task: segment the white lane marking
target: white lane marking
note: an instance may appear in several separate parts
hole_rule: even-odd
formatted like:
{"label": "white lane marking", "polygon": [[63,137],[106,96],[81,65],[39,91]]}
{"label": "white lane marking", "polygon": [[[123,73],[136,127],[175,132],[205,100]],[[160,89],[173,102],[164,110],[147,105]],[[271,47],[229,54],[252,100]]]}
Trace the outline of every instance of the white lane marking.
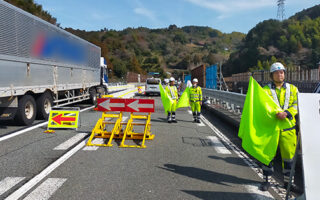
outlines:
{"label": "white lane marking", "polygon": [[54,170],[67,160],[78,151],[84,147],[86,143],[86,141],[84,140],[76,146],[70,150],[54,162],[46,168],[33,178],[26,183],[21,187],[6,198],[6,200],[14,200],[18,199],[22,196],[42,180]]}
{"label": "white lane marking", "polygon": [[[2,137],[0,138],[0,142],[11,138],[25,133],[32,130],[36,129],[36,128],[44,126],[48,124],[48,122],[45,122],[38,124],[34,126],[30,127],[27,128],[16,132],[10,134]],[[94,106],[93,106],[80,110],[80,112],[83,112],[90,109],[94,108]]]}
{"label": "white lane marking", "polygon": [[26,132],[30,131],[39,127],[46,126],[44,125],[48,124],[48,122],[44,122],[39,124],[38,124],[34,126],[21,130],[8,135],[4,136],[0,138],[0,142],[8,139],[22,134]]}
{"label": "white lane marking", "polygon": [[207,137],[212,143],[214,148],[218,153],[223,154],[231,154],[231,153],[216,136],[207,136]]}
{"label": "white lane marking", "polygon": [[190,110],[187,111],[189,112],[187,113],[192,114],[192,111]]}
{"label": "white lane marking", "polygon": [[75,144],[81,140],[86,136],[89,134],[85,133],[78,133],[78,134],[72,137],[66,141],[62,143],[53,149],[54,150],[65,150],[71,147]]}
{"label": "white lane marking", "polygon": [[[100,147],[98,146],[87,146],[82,149],[85,151],[95,151]],[[92,140],[92,143],[95,144],[102,144],[104,143],[104,139],[102,138],[96,138]]]}
{"label": "white lane marking", "polygon": [[48,200],[52,195],[55,192],[60,188],[67,179],[59,178],[49,178],[45,181],[39,186],[31,193],[25,198],[23,199],[26,200]]}
{"label": "white lane marking", "polygon": [[[215,133],[230,149],[236,153],[238,157],[240,157],[262,180],[263,178],[263,176],[262,169],[250,158],[241,150],[234,144],[222,133],[209,121],[203,116],[201,116],[201,118]],[[285,199],[286,191],[281,186],[273,177],[269,177],[269,179],[271,183],[271,188],[283,199]]]}
{"label": "white lane marking", "polygon": [[122,122],[126,122],[128,118],[127,116],[126,116],[122,118]]}
{"label": "white lane marking", "polygon": [[268,192],[267,191],[263,191],[259,190],[259,186],[258,184],[254,184],[252,185],[245,185],[246,190],[247,190],[254,199],[259,200],[272,200],[274,199],[272,195]]}
{"label": "white lane marking", "polygon": [[1,195],[8,191],[9,190],[24,179],[26,178],[24,177],[8,177],[4,178],[4,179],[0,181],[0,195]]}

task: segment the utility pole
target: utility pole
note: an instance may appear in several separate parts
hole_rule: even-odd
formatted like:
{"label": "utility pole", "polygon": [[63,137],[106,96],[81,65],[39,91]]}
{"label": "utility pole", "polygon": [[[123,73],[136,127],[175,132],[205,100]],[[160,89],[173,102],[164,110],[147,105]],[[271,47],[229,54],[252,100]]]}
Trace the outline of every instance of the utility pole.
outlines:
{"label": "utility pole", "polygon": [[284,4],[285,0],[277,0],[278,11],[277,12],[277,18],[282,21],[285,17],[285,11]]}

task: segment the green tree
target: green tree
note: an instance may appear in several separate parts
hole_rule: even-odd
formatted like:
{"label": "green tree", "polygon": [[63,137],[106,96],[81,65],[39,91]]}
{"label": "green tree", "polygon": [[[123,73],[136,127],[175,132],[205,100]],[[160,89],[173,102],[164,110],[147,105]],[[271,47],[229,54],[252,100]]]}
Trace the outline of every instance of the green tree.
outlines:
{"label": "green tree", "polygon": [[259,60],[257,62],[257,68],[258,70],[262,70],[263,68],[262,62]]}

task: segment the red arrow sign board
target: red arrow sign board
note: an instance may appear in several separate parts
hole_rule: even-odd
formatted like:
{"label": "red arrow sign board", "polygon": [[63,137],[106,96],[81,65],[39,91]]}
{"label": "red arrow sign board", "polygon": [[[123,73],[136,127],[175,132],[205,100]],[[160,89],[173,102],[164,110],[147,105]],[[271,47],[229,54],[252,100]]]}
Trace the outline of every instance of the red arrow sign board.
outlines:
{"label": "red arrow sign board", "polygon": [[105,112],[110,111],[114,111],[133,112],[154,112],[154,99],[127,99],[107,98],[99,98],[98,97],[97,102],[98,105],[96,110]]}
{"label": "red arrow sign board", "polygon": [[97,101],[97,110],[100,111],[106,112],[109,111],[125,111],[125,107],[126,99],[114,98],[98,98]]}
{"label": "red arrow sign board", "polygon": [[154,106],[154,99],[127,99],[126,102],[126,112],[153,112],[155,111]]}
{"label": "red arrow sign board", "polygon": [[58,124],[62,125],[61,124],[62,121],[67,122],[74,122],[76,121],[76,117],[65,117],[61,116],[64,114],[60,114],[55,116],[51,119]]}

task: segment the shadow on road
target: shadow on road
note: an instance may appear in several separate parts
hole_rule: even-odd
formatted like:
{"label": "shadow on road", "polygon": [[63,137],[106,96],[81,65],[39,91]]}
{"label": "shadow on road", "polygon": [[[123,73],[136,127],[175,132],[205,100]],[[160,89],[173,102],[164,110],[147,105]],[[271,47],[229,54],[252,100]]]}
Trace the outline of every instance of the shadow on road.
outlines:
{"label": "shadow on road", "polygon": [[223,160],[228,163],[236,165],[239,165],[247,167],[249,166],[240,158],[238,157],[226,157],[226,158],[215,156],[208,156],[209,158],[217,160]]}
{"label": "shadow on road", "polygon": [[256,199],[273,200],[273,198],[267,197],[262,195],[256,194],[250,198],[249,198],[251,194],[247,193],[242,193],[226,192],[222,192],[204,191],[184,190],[181,190],[184,192],[190,195],[192,195],[200,199],[207,200],[241,200]]}
{"label": "shadow on road", "polygon": [[157,167],[161,169],[162,169],[178,174],[186,176],[192,178],[217,184],[225,185],[227,186],[229,185],[225,183],[245,184],[249,184],[258,183],[258,182],[252,180],[240,178],[235,176],[220,173],[203,169],[194,167],[178,166],[180,165],[170,164],[165,164],[164,167]]}

